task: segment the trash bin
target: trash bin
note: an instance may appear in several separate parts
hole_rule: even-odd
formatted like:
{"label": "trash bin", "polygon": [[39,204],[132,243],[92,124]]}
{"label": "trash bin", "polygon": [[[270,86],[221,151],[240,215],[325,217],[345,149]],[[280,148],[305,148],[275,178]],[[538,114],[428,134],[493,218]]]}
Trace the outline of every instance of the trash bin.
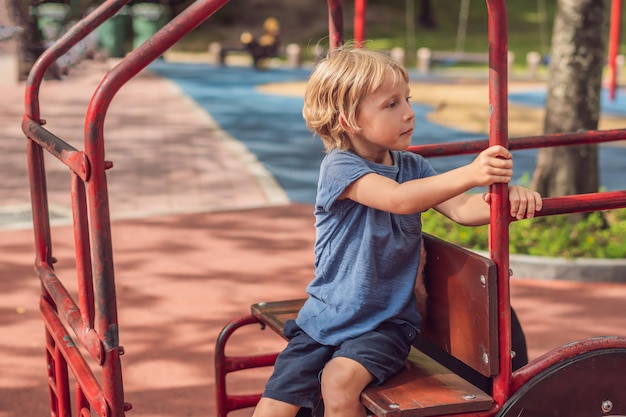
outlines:
{"label": "trash bin", "polygon": [[132,17],[133,39],[133,49],[137,48],[147,40],[166,24],[169,18],[168,11],[164,5],[157,3],[139,3],[132,6],[131,11]]}
{"label": "trash bin", "polygon": [[129,35],[131,22],[131,16],[128,7],[124,6],[113,16],[112,16],[101,24],[96,30],[99,45],[108,52],[108,56],[117,58],[124,57],[126,52],[125,47],[125,42]]}
{"label": "trash bin", "polygon": [[62,34],[65,21],[69,14],[70,8],[67,4],[61,3],[40,3],[34,10],[34,14],[37,19],[37,26],[42,35],[42,39],[45,44],[49,44],[57,40]]}

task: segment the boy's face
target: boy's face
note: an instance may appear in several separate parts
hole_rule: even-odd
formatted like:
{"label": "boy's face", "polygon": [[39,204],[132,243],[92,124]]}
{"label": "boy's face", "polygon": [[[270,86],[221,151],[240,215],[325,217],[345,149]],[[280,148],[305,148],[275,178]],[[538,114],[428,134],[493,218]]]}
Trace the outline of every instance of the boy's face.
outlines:
{"label": "boy's face", "polygon": [[357,111],[356,122],[361,129],[350,136],[356,148],[366,147],[371,151],[385,152],[389,150],[404,150],[410,145],[414,127],[414,112],[409,102],[410,94],[410,89],[408,85],[402,78],[394,77],[392,73],[388,73],[383,84],[372,93],[364,98]]}

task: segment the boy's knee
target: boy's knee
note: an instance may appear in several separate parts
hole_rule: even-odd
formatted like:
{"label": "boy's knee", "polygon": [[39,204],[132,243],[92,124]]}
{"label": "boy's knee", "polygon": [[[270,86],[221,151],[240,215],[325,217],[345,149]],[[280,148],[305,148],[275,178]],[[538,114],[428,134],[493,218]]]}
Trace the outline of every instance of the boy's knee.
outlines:
{"label": "boy's knee", "polygon": [[254,410],[253,417],[293,417],[297,414],[300,407],[295,405],[272,399],[263,397],[259,402]]}
{"label": "boy's knee", "polygon": [[341,407],[360,402],[360,395],[363,390],[373,379],[372,375],[361,365],[352,359],[344,358],[335,358],[328,363],[323,370],[321,379],[322,397],[327,407]]}

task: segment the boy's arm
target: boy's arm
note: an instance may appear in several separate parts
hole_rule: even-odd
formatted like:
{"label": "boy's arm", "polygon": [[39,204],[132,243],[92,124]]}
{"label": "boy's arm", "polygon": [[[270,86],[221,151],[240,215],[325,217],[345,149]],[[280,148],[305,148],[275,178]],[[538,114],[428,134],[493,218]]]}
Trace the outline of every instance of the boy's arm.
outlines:
{"label": "boy's arm", "polygon": [[508,150],[499,146],[493,146],[482,152],[472,163],[438,175],[409,181],[400,184],[389,178],[373,173],[365,175],[352,183],[342,194],[341,199],[350,199],[366,206],[396,214],[409,214],[427,210],[454,198],[475,187],[484,186],[496,183],[508,183],[512,175],[512,163]]}
{"label": "boy's arm", "polygon": [[[466,193],[452,198],[436,206],[435,209],[457,223],[468,226],[479,226],[489,223],[490,215],[489,198],[489,194],[468,194]],[[540,194],[520,186],[509,186],[509,198],[511,210],[511,215],[517,219],[530,218],[534,217],[536,211],[540,211],[542,207],[542,200]]]}

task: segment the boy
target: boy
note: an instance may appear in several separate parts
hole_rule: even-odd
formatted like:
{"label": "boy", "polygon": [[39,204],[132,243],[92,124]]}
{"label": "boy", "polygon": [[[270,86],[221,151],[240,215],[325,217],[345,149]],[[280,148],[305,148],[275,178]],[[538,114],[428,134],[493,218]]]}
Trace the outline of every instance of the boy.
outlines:
{"label": "boy", "polygon": [[[419,332],[421,318],[416,303],[414,288],[420,260],[421,234],[421,212],[434,208],[456,222],[470,226],[486,224],[489,220],[488,195],[465,193],[472,188],[510,182],[512,175],[511,153],[506,149],[496,145],[480,153],[471,164],[438,175],[423,157],[404,150],[410,145],[414,127],[414,113],[410,104],[409,78],[406,69],[387,56],[363,49],[340,49],[334,51],[316,67],[309,80],[305,94],[303,114],[308,127],[321,137],[327,154],[321,164],[315,208],[316,223],[315,276],[307,288],[308,298],[295,321],[286,322],[285,335],[290,341],[276,362],[274,372],[254,413],[254,417],[294,417],[300,407],[315,408],[320,398],[324,401],[325,416],[365,416],[366,412],[360,403],[360,394],[367,385],[382,383],[402,368],[412,342]],[[541,196],[522,187],[510,186],[511,213],[515,218],[532,217],[541,207]]]}

